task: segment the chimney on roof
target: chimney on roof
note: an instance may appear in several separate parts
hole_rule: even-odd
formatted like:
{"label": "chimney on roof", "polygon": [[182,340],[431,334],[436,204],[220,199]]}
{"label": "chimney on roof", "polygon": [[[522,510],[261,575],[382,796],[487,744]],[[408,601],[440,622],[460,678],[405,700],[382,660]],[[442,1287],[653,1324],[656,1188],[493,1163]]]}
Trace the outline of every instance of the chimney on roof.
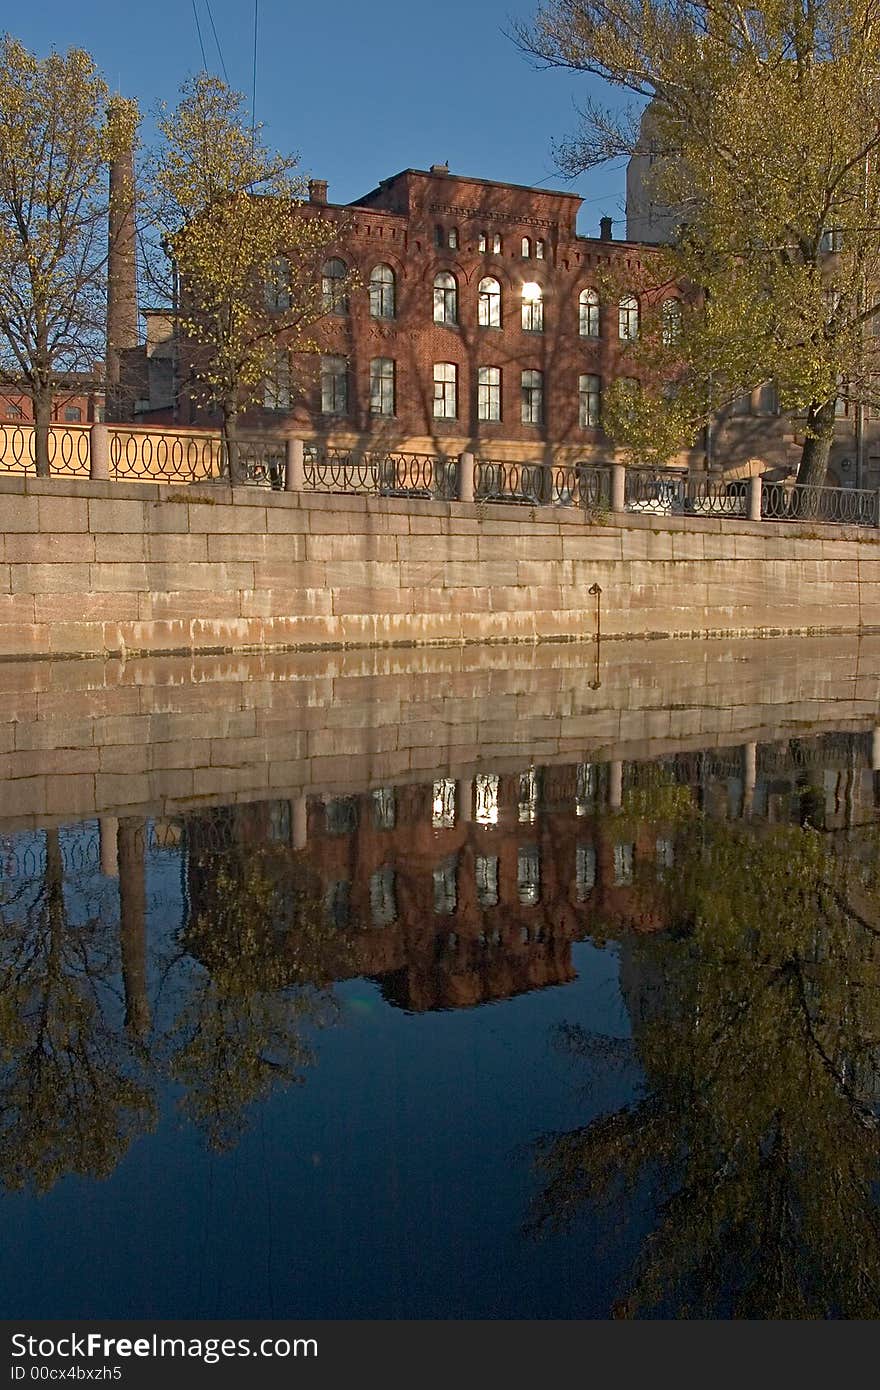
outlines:
{"label": "chimney on roof", "polygon": [[612,217],[605,216],[600,219],[600,239],[604,241],[610,241],[613,239],[612,226]]}
{"label": "chimney on roof", "polygon": [[431,164],[430,172],[432,176],[445,176],[449,174],[449,167],[448,162]]}
{"label": "chimney on roof", "polygon": [[308,185],[308,194],[310,203],[324,205],[327,203],[328,195],[328,181],[321,179],[310,179]]}

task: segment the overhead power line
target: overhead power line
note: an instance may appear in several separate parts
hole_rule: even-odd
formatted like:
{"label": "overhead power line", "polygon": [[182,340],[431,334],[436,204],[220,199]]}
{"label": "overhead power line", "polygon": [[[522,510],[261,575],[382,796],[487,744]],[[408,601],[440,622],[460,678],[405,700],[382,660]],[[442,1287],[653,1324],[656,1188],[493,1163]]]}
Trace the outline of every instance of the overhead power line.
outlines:
{"label": "overhead power line", "polygon": [[205,0],[208,15],[218,54],[219,59],[225,82],[229,86],[229,79],[212,11],[211,0]]}
{"label": "overhead power line", "polygon": [[203,68],[207,73],[208,67],[202,33],[197,11],[196,0],[192,0],[192,7],[202,59]]}

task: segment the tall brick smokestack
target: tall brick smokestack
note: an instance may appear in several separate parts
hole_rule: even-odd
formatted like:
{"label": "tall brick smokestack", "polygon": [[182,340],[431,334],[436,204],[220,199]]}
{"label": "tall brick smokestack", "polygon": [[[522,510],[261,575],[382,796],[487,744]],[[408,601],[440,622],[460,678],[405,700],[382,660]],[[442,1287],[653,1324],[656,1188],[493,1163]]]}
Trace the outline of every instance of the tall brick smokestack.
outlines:
{"label": "tall brick smokestack", "polygon": [[109,172],[108,255],[106,332],[106,396],[108,421],[132,419],[134,403],[133,391],[126,384],[123,354],[138,345],[137,268],[136,245],[134,155],[137,110],[133,102],[114,96],[109,104],[107,118],[111,141]]}

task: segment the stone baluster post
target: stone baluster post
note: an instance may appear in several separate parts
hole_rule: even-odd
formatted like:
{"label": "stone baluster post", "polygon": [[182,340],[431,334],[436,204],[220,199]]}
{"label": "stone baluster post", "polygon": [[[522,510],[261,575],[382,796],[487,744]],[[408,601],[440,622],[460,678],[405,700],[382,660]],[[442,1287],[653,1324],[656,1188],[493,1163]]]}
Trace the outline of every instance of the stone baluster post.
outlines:
{"label": "stone baluster post", "polygon": [[99,821],[100,864],[101,872],[105,877],[118,877],[118,818],[111,816],[101,816]]}
{"label": "stone baluster post", "polygon": [[109,441],[109,431],[105,423],[94,423],[90,429],[90,479],[95,480],[109,480],[110,474]]}
{"label": "stone baluster post", "polygon": [[473,453],[469,451],[461,452],[459,463],[459,498],[461,502],[473,503],[475,499],[475,458]]}
{"label": "stone baluster post", "polygon": [[608,800],[609,809],[616,811],[620,810],[622,806],[623,772],[623,764],[621,760],[614,760],[609,763],[609,777]]}
{"label": "stone baluster post", "polygon": [[624,464],[614,463],[611,468],[611,512],[620,513],[625,511],[626,487],[626,470]]}
{"label": "stone baluster post", "polygon": [[304,793],[291,800],[291,833],[292,847],[296,850],[305,849],[308,839],[307,802],[307,796]]}
{"label": "stone baluster post", "polygon": [[286,442],[286,461],[284,491],[299,492],[304,490],[305,481],[304,476],[304,444],[302,440],[288,435]]}
{"label": "stone baluster post", "polygon": [[760,521],[762,516],[762,477],[758,475],[750,478],[748,488],[748,520],[753,521]]}

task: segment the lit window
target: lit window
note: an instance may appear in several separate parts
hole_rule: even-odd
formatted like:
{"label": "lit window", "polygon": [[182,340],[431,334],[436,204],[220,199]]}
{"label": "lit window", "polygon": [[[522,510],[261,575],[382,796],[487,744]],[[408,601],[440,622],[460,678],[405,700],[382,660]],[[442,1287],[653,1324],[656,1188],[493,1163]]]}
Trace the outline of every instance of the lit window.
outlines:
{"label": "lit window", "polygon": [[618,886],[631,884],[633,880],[634,848],[633,843],[619,843],[614,846],[614,883]]}
{"label": "lit window", "polygon": [[601,391],[601,379],[595,375],[580,375],[579,380],[579,423],[582,428],[593,429],[600,429]]}
{"label": "lit window", "polygon": [[66,407],[64,411],[64,419],[66,423],[82,423],[82,410],[78,407]]}
{"label": "lit window", "polygon": [[479,282],[478,291],[478,321],[480,326],[487,327],[501,327],[501,287],[499,281],[493,277],[485,277]]}
{"label": "lit window", "polygon": [[321,397],[321,410],[324,415],[343,416],[348,412],[348,360],[343,356],[322,356],[320,367]]}
{"label": "lit window", "polygon": [[663,303],[661,312],[662,322],[662,341],[665,346],[672,346],[679,342],[681,335],[682,320],[681,303],[676,299],[668,299]]}
{"label": "lit window", "polygon": [[374,826],[380,830],[394,830],[396,823],[396,798],[394,788],[376,788],[372,793]]}
{"label": "lit window", "polygon": [[575,802],[576,816],[581,817],[587,815],[590,810],[594,808],[597,792],[597,785],[596,766],[589,763],[579,763],[576,770],[576,783]]}
{"label": "lit window", "polygon": [[600,336],[600,317],[599,296],[596,290],[592,288],[586,288],[581,291],[579,298],[579,332],[581,336],[596,338]]}
{"label": "lit window", "polygon": [[519,776],[518,819],[520,823],[533,823],[536,818],[539,796],[539,782],[537,770],[533,766]]}
{"label": "lit window", "polygon": [[436,829],[453,828],[455,824],[455,811],[456,783],[454,779],[445,778],[434,782],[433,787],[432,818],[432,827]]}
{"label": "lit window", "polygon": [[439,419],[453,419],[457,417],[457,366],[452,363],[435,363],[433,370],[433,417]]}
{"label": "lit window", "polygon": [[544,327],[543,310],[543,293],[539,284],[533,282],[529,282],[523,285],[522,294],[522,327],[524,331],[533,332],[542,332]]}
{"label": "lit window", "polygon": [[456,911],[457,903],[457,878],[458,856],[453,854],[433,870],[433,883],[434,913],[441,915],[451,915]]}
{"label": "lit window", "polygon": [[485,826],[493,826],[498,824],[499,812],[498,800],[500,780],[498,774],[477,774],[474,781],[475,795],[475,820],[478,825]]}
{"label": "lit window", "polygon": [[502,250],[502,242],[500,234],[494,234],[492,248],[494,254],[500,254]]}
{"label": "lit window", "polygon": [[287,257],[277,257],[270,264],[264,285],[266,306],[271,311],[281,311],[290,309],[290,265]]}
{"label": "lit window", "polygon": [[523,237],[521,241],[521,254],[522,258],[531,258],[531,240],[527,237]]}
{"label": "lit window", "polygon": [[496,367],[479,367],[477,375],[478,383],[478,419],[486,421],[501,421],[501,370]]}
{"label": "lit window", "polygon": [[543,375],[541,371],[531,369],[522,371],[521,382],[521,418],[523,423],[527,424],[538,425],[542,424],[543,408]]}
{"label": "lit window", "polygon": [[624,340],[632,340],[638,336],[639,326],[639,308],[637,298],[632,295],[626,295],[619,301],[619,339]]}
{"label": "lit window", "polygon": [[594,846],[578,844],[576,848],[576,896],[578,902],[584,902],[593,890],[596,880],[596,852]]}
{"label": "lit window", "polygon": [[517,877],[519,901],[523,906],[534,906],[540,901],[540,851],[537,844],[519,847],[517,857]]}
{"label": "lit window", "polygon": [[536,240],[535,247],[535,255],[537,259],[545,259],[545,241],[540,238]]}
{"label": "lit window", "polygon": [[397,910],[395,886],[395,874],[392,866],[384,865],[372,874],[369,887],[371,915],[373,926],[381,928],[391,924],[397,919]]}
{"label": "lit window", "polygon": [[275,352],[272,366],[264,384],[264,405],[269,410],[290,410],[290,358],[286,349],[281,349]]}
{"label": "lit window", "polygon": [[447,242],[448,248],[453,250],[458,249],[458,230],[452,227],[448,232]]}
{"label": "lit window", "polygon": [[322,271],[322,300],[324,312],[342,314],[348,313],[349,305],[348,296],[345,291],[346,265],[341,259],[334,257],[325,262]]}
{"label": "lit window", "polygon": [[457,283],[453,274],[449,272],[440,272],[434,277],[433,296],[433,317],[435,323],[453,325],[457,323]]}
{"label": "lit window", "polygon": [[480,232],[478,240],[478,247],[479,251],[485,253],[488,248],[488,238],[486,232]]}
{"label": "lit window", "polygon": [[497,856],[475,856],[475,875],[478,903],[483,907],[492,907],[497,905],[499,900],[498,881],[499,860]]}
{"label": "lit window", "polygon": [[395,364],[392,359],[378,358],[370,360],[370,411],[373,416],[393,416],[395,412]]}
{"label": "lit window", "polygon": [[370,298],[370,313],[373,318],[394,319],[396,311],[395,274],[391,267],[386,264],[380,264],[371,271],[369,290]]}

